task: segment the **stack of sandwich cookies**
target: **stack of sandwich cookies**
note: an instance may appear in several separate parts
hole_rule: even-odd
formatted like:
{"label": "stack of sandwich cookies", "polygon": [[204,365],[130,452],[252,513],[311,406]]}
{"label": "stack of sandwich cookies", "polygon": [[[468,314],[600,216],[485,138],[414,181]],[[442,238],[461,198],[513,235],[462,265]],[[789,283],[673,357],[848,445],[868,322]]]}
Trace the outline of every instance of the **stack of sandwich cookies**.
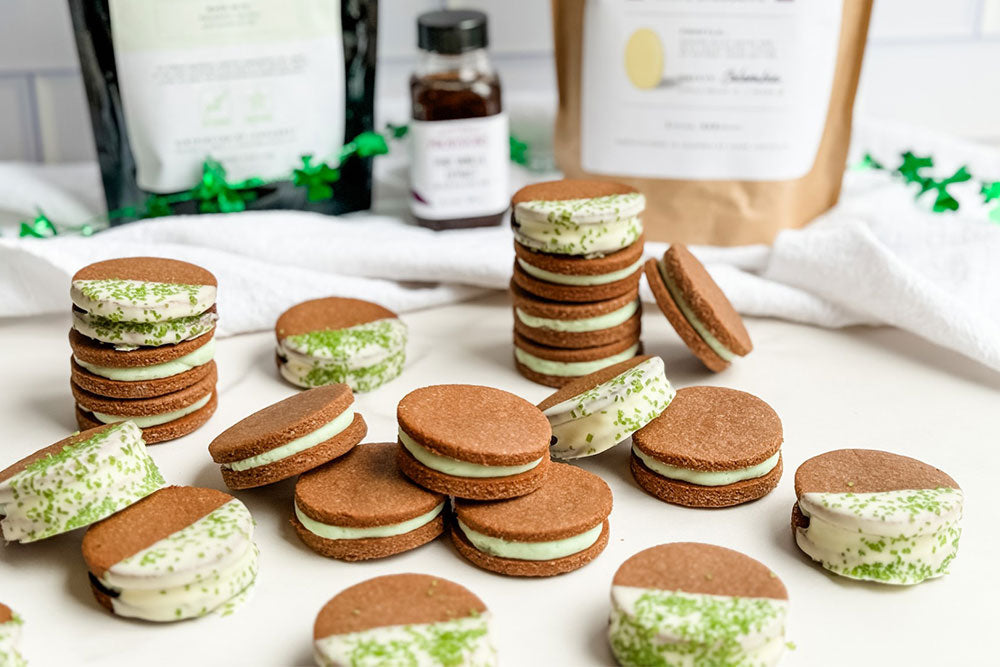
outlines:
{"label": "stack of sandwich cookies", "polygon": [[511,286],[514,304],[514,361],[519,372],[533,381],[557,387],[579,377],[638,355],[641,311],[638,293],[643,247],[641,215],[645,205],[643,196],[630,186],[599,181],[565,180],[530,185],[517,192],[512,199],[512,225],[514,230],[516,258]]}
{"label": "stack of sandwich cookies", "polygon": [[367,435],[367,426],[361,414],[354,411],[354,395],[345,383],[315,388],[292,396],[248,416],[219,435],[209,444],[209,451],[214,461],[220,465],[222,478],[230,489],[243,489],[257,487],[280,481],[314,468],[346,453]]}
{"label": "stack of sandwich cookies", "polygon": [[72,436],[34,453],[0,472],[0,527],[7,542],[33,542],[89,525],[113,514],[149,495],[164,485],[164,480],[154,462],[147,452],[140,429],[129,421],[95,428]]}
{"label": "stack of sandwich cookies", "polygon": [[644,266],[647,279],[658,306],[686,345],[707,368],[717,372],[726,369],[736,356],[745,356],[754,348],[740,316],[704,267],[684,245],[672,244],[661,260],[649,259]]}
{"label": "stack of sandwich cookies", "polygon": [[553,434],[550,452],[552,458],[566,460],[596,455],[623,441],[657,417],[668,407],[675,394],[675,390],[665,376],[663,360],[658,357],[640,356],[603,369],[565,385],[538,405],[550,422]]}
{"label": "stack of sandwich cookies", "polygon": [[311,549],[324,556],[350,561],[365,560],[390,556],[418,547],[433,540],[444,531],[445,495],[424,489],[414,484],[401,474],[396,463],[396,443],[374,443],[357,446],[342,457],[302,474],[296,483],[292,524],[300,538]]}
{"label": "stack of sandwich cookies", "polygon": [[776,575],[760,562],[733,550],[701,543],[672,543],[646,549],[625,561],[615,574],[611,589],[612,608],[609,629],[609,641],[616,661],[624,667],[644,667],[648,665],[750,665],[765,667],[776,665],[785,651],[785,630],[788,607],[788,592]]}
{"label": "stack of sandwich cookies", "polygon": [[397,406],[398,436],[397,462],[403,473],[422,487],[462,498],[490,500],[516,497],[533,492],[543,484],[550,465],[549,449],[551,429],[548,421],[538,408],[516,395],[494,388],[470,385],[436,385],[415,390],[404,396]]}
{"label": "stack of sandwich cookies", "polygon": [[451,530],[452,540],[460,554],[478,567],[504,575],[541,577],[561,574],[578,569],[596,558],[606,547],[609,536],[608,517],[612,508],[612,493],[606,483],[598,476],[567,464],[552,463],[544,484],[537,491],[521,497],[498,501],[484,502],[454,499],[455,523]]}
{"label": "stack of sandwich cookies", "polygon": [[4,667],[24,667],[27,663],[20,652],[20,642],[23,620],[5,604],[0,603],[0,664]]}
{"label": "stack of sandwich cookies", "polygon": [[316,662],[321,667],[334,667],[342,665],[417,665],[429,667],[452,667],[460,665],[493,667],[498,663],[493,641],[491,615],[482,600],[463,587],[447,580],[422,574],[396,574],[369,579],[340,592],[321,609],[315,621],[313,650]]}
{"label": "stack of sandwich cookies", "polygon": [[943,471],[911,458],[877,450],[845,449],[830,452],[811,458],[800,466],[795,475],[796,502],[792,514],[792,526],[796,543],[802,551],[829,571],[845,577],[888,584],[911,585],[946,574],[958,550],[964,495],[956,482]]}
{"label": "stack of sandwich cookies", "polygon": [[345,382],[356,392],[371,391],[400,375],[405,361],[407,327],[392,311],[370,302],[347,298],[331,297],[303,302],[289,309],[278,318],[275,329],[277,339],[276,360],[281,376],[294,385],[307,388]]}
{"label": "stack of sandwich cookies", "polygon": [[73,353],[71,361],[71,384],[76,402],[76,420],[82,429],[132,418],[142,428],[148,444],[181,437],[203,425],[216,410],[214,346],[216,279],[210,272],[189,263],[169,259],[140,257],[103,261],[82,268],[72,279],[71,296],[74,306],[70,343]]}
{"label": "stack of sandwich cookies", "polygon": [[780,418],[766,402],[745,392],[719,387],[690,387],[679,389],[669,407],[647,425],[633,434],[631,471],[639,486],[652,495],[670,503],[693,507],[724,507],[759,499],[775,488],[782,473],[781,446],[783,442],[783,431]]}
{"label": "stack of sandwich cookies", "polygon": [[248,596],[258,570],[258,549],[252,538],[254,521],[243,503],[227,494],[213,489],[174,486],[165,488],[90,528],[84,537],[82,549],[94,595],[98,602],[116,615],[158,622],[175,621],[198,617],[214,612],[227,615]]}

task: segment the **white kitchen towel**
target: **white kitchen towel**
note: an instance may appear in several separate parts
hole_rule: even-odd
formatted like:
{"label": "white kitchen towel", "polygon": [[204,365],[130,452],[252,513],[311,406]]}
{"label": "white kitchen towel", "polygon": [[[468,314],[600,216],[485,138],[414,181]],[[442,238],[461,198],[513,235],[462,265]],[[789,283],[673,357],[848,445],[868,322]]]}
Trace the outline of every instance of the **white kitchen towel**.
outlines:
{"label": "white kitchen towel", "polygon": [[[220,283],[220,334],[268,329],[281,311],[300,300],[334,294],[371,299],[400,312],[454,302],[507,286],[513,261],[511,233],[506,227],[437,233],[406,224],[397,216],[362,214],[332,218],[301,212],[269,211],[225,215],[165,218],[126,225],[86,238],[66,236],[43,240],[0,238],[0,316],[21,316],[67,309],[69,277],[80,267],[103,258],[143,255],[169,256],[197,263],[216,273]],[[849,171],[839,205],[806,228],[781,232],[772,247],[694,248],[739,311],[750,315],[769,316],[829,327],[863,324],[896,326],[1000,370],[1000,225],[989,221],[975,181],[951,188],[962,204],[959,213],[930,213],[925,201],[914,202],[913,191],[883,171]],[[874,124],[858,128],[855,153],[866,149],[890,165],[908,148],[935,155],[940,174],[966,163],[977,177],[1000,179],[1000,152],[907,128]],[[0,208],[19,212],[27,201],[55,202],[60,210],[46,210],[52,218],[67,221],[91,207],[78,181],[95,177],[91,166],[47,176],[44,171],[0,164]],[[664,244],[649,243],[647,255],[662,255]]]}

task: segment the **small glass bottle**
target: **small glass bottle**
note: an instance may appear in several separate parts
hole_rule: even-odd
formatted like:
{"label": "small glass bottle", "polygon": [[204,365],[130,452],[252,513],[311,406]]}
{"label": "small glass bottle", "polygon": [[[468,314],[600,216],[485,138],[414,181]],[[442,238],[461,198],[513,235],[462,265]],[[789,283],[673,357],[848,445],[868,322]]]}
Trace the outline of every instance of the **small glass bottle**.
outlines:
{"label": "small glass bottle", "polygon": [[502,107],[500,82],[487,54],[487,16],[483,12],[468,10],[446,10],[424,13],[418,17],[418,42],[421,52],[417,68],[410,80],[412,111],[411,126],[410,211],[420,225],[436,229],[446,229],[498,225],[509,205],[508,177],[509,147],[508,121]]}

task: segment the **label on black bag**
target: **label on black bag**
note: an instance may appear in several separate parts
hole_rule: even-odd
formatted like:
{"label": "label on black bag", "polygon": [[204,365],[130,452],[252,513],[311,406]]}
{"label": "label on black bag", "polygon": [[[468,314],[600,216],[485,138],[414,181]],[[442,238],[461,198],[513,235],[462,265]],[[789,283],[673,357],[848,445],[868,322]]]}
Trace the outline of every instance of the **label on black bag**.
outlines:
{"label": "label on black bag", "polygon": [[581,167],[592,173],[651,178],[688,179],[782,180],[801,177],[812,168],[824,129],[836,63],[842,12],[841,0],[810,2],[802,0],[586,0],[581,89]]}
{"label": "label on black bag", "polygon": [[143,190],[161,193],[185,190],[199,181],[202,161],[209,156],[224,164],[230,181],[254,177],[273,179],[289,173],[306,153],[325,159],[344,143],[345,106],[344,59],[339,0],[109,0],[113,41],[125,122],[136,165],[136,181]]}

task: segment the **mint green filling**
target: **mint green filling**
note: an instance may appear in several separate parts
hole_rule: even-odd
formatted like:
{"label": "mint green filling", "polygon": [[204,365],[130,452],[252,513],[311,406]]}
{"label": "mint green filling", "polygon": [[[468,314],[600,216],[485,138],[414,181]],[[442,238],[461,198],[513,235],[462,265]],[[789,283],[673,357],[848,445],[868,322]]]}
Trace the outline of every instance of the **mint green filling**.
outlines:
{"label": "mint green filling", "polygon": [[214,358],[215,350],[215,342],[214,338],[192,352],[169,362],[143,367],[108,367],[91,364],[74,357],[77,364],[96,375],[118,381],[141,381],[157,379],[174,376],[210,362]]}
{"label": "mint green filling", "polygon": [[657,265],[661,276],[671,296],[685,318],[714,353],[727,362],[734,358],[734,353],[724,346],[707,328],[697,316],[683,297],[675,282],[669,276],[661,259]]}
{"label": "mint green filling", "polygon": [[588,286],[608,284],[627,278],[636,272],[641,265],[643,260],[639,260],[627,268],[603,274],[591,275],[571,275],[552,272],[534,266],[519,258],[518,263],[525,272],[538,279],[553,283],[574,286]]}
{"label": "mint green filling", "polygon": [[280,446],[260,454],[236,461],[220,464],[225,468],[237,471],[242,471],[262,466],[287,458],[326,441],[330,439],[347,429],[354,420],[354,409],[349,407],[346,411],[327,424],[309,433]]}
{"label": "mint green filling", "polygon": [[322,523],[311,518],[304,514],[296,503],[294,509],[296,517],[307,530],[323,538],[333,540],[391,537],[404,534],[418,529],[429,523],[441,513],[444,507],[443,502],[429,512],[412,519],[398,523],[367,527],[345,527]]}
{"label": "mint green filling", "polygon": [[625,306],[606,314],[588,318],[562,320],[537,317],[529,314],[520,308],[516,309],[517,318],[527,326],[534,328],[542,328],[554,331],[565,332],[585,332],[602,330],[617,326],[629,320],[637,311],[639,307],[639,301],[633,301]]}
{"label": "mint green filling", "polygon": [[516,359],[522,364],[534,372],[546,375],[562,377],[573,377],[584,376],[620,362],[630,359],[636,355],[639,346],[636,344],[622,352],[607,358],[590,361],[576,362],[561,362],[543,359],[530,354],[519,348],[514,349]]}
{"label": "mint green filling", "polygon": [[564,539],[540,542],[517,542],[486,535],[473,530],[458,519],[457,523],[474,547],[480,551],[495,556],[519,560],[540,561],[560,558],[584,551],[596,543],[603,530],[603,522],[583,533]]}
{"label": "mint green filling", "polygon": [[526,464],[505,466],[489,466],[462,461],[436,454],[421,446],[403,431],[399,429],[398,436],[400,442],[421,464],[445,474],[461,477],[482,478],[492,478],[510,476],[522,473],[534,468],[541,462],[542,458]]}
{"label": "mint green filling", "polygon": [[94,411],[90,412],[99,421],[106,424],[126,421],[131,421],[141,428],[146,428],[162,424],[179,419],[200,409],[208,403],[212,396],[212,392],[190,405],[180,409],[165,413],[146,416],[127,416],[111,415]]}
{"label": "mint green filling", "polygon": [[634,446],[631,452],[642,461],[644,465],[661,476],[702,486],[722,486],[746,480],[759,478],[771,472],[777,465],[780,455],[780,450],[764,461],[756,465],[732,470],[720,471],[699,471],[665,464],[649,456]]}

